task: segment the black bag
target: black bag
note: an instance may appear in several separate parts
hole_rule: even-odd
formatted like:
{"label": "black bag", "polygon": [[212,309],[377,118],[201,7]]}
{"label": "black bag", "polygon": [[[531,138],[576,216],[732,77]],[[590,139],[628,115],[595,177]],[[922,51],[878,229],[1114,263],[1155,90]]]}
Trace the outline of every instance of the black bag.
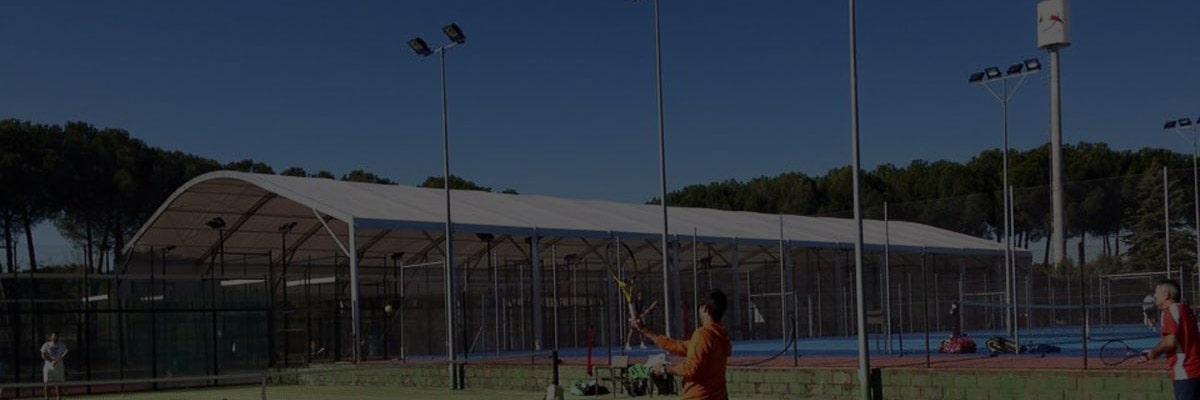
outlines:
{"label": "black bag", "polygon": [[632,397],[643,396],[648,395],[649,379],[641,378],[634,378],[626,381],[625,384],[625,390],[628,395]]}

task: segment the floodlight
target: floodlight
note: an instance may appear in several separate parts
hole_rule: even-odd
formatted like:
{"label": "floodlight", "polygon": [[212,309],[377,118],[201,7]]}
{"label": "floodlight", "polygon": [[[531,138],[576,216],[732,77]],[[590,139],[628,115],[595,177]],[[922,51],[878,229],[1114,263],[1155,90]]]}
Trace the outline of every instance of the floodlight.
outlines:
{"label": "floodlight", "polygon": [[209,228],[214,229],[221,229],[226,226],[226,222],[220,217],[214,217],[205,223]]}
{"label": "floodlight", "polygon": [[294,221],[293,222],[282,224],[277,230],[281,233],[289,233],[294,229],[297,224],[298,223]]}
{"label": "floodlight", "polygon": [[428,56],[432,54],[432,51],[424,40],[418,37],[413,39],[408,42],[410,48],[419,55],[424,56]]}
{"label": "floodlight", "polygon": [[1013,64],[1007,68],[1006,74],[1009,75],[1013,75],[1020,74],[1025,66],[1022,64]]}
{"label": "floodlight", "polygon": [[441,29],[447,37],[452,41],[458,44],[463,44],[465,41],[465,36],[460,28],[455,24],[451,23],[451,24],[445,26]]}
{"label": "floodlight", "polygon": [[1177,121],[1173,120],[1166,122],[1163,127],[1164,130],[1173,129],[1176,127]]}
{"label": "floodlight", "polygon": [[982,81],[984,77],[985,74],[982,72],[975,72],[977,73],[972,73],[969,78],[969,83],[978,83]]}
{"label": "floodlight", "polygon": [[999,78],[1001,77],[1001,73],[998,67],[989,67],[984,71],[988,79],[994,79]]}
{"label": "floodlight", "polygon": [[1036,58],[1032,58],[1024,61],[1025,70],[1029,72],[1034,72],[1040,70],[1041,66],[1040,61]]}
{"label": "floodlight", "polygon": [[1178,125],[1180,128],[1184,128],[1188,127],[1192,125],[1192,123],[1191,119],[1187,118],[1183,118],[1178,120]]}

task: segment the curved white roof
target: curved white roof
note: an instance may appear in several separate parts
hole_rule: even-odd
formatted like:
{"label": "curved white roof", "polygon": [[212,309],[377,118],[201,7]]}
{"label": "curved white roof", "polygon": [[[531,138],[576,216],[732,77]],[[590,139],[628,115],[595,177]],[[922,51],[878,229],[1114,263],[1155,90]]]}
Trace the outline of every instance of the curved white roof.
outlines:
{"label": "curved white roof", "polygon": [[[208,255],[218,236],[203,223],[218,215],[227,221],[225,248],[229,251],[267,251],[287,246],[290,253],[329,254],[340,247],[327,233],[345,236],[350,220],[357,224],[357,243],[375,252],[434,250],[430,245],[444,230],[444,199],[442,189],[349,182],[325,179],[219,171],[202,175],[181,186],[133,237],[125,250],[149,246],[177,246],[172,256],[202,258]],[[659,206],[616,202],[455,190],[452,194],[452,215],[457,235],[486,232],[498,235],[529,236],[536,231],[541,237],[651,239],[661,236],[661,211]],[[852,248],[855,238],[854,221],[850,219],[740,212],[698,208],[669,207],[671,235],[690,243],[694,231],[702,243],[738,243],[777,246],[782,238],[793,247]],[[979,255],[1003,255],[1003,244],[918,223],[895,221],[889,223],[891,251]],[[881,251],[885,243],[884,222],[875,220],[864,220],[864,239],[868,249]],[[296,229],[281,237],[279,227],[290,222],[298,222]],[[323,216],[330,228],[325,229],[317,215]]]}

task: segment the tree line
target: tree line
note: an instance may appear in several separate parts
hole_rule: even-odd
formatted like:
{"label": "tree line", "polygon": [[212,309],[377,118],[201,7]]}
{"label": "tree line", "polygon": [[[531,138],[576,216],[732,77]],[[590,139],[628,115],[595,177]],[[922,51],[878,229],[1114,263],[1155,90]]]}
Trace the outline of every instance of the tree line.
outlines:
{"label": "tree line", "polygon": [[[1172,264],[1182,266],[1194,264],[1192,157],[1163,149],[1113,150],[1103,143],[1081,143],[1064,145],[1066,237],[1080,247],[1086,238],[1102,245],[1101,256],[1087,264],[1103,272],[1161,270],[1165,264],[1164,241],[1163,167],[1169,170]],[[1000,241],[1004,237],[1003,210],[1002,150],[989,148],[965,162],[916,160],[904,166],[884,164],[862,172],[864,217],[883,219],[884,204],[888,203],[889,219],[923,223],[962,233]],[[845,167],[829,170],[822,177],[793,172],[741,181],[731,180],[689,186],[667,194],[668,205],[817,216],[852,217],[852,169]],[[1009,182],[1013,189],[1014,242],[1021,247],[1046,239],[1051,230],[1049,147],[1044,145],[1035,149],[1009,151]],[[1034,261],[1049,264],[1049,247]]]}
{"label": "tree line", "polygon": [[[206,172],[222,169],[275,175],[273,166],[250,159],[225,163],[192,154],[150,146],[121,129],[96,127],[83,121],[54,125],[11,119],[0,121],[0,239],[5,250],[4,269],[16,271],[18,238],[23,236],[30,268],[38,268],[32,227],[51,221],[59,232],[82,250],[87,268],[98,269],[117,252],[170,194],[187,181]],[[1162,149],[1113,150],[1103,143],[1081,143],[1064,146],[1067,237],[1081,244],[1088,237],[1103,243],[1102,257],[1090,263],[1105,271],[1158,270],[1164,264],[1164,217],[1162,168],[1170,169],[1169,184],[1172,264],[1183,265],[1194,262],[1191,171],[1191,157]],[[989,148],[965,162],[916,160],[904,166],[884,164],[864,172],[864,216],[882,219],[884,204],[888,203],[889,218],[927,224],[970,235],[997,240],[1003,238],[1002,151]],[[852,204],[850,167],[841,167],[815,177],[796,171],[742,181],[730,180],[687,186],[667,194],[669,205],[801,215],[849,217]],[[1045,239],[1050,234],[1049,146],[1010,151],[1010,183],[1014,188],[1014,235],[1021,246]],[[359,168],[339,176],[324,170],[311,172],[294,165],[277,174],[396,185],[395,181]],[[451,176],[451,188],[468,190],[493,190],[457,176]],[[418,186],[443,188],[441,176],[431,176]]]}
{"label": "tree line", "polygon": [[[264,162],[248,159],[226,163],[176,150],[168,150],[150,146],[121,129],[96,127],[86,122],[69,122],[59,125],[9,119],[0,121],[0,238],[4,250],[3,269],[10,273],[16,271],[18,238],[23,236],[29,268],[37,271],[38,267],[33,227],[50,221],[61,234],[81,249],[86,269],[98,270],[124,247],[125,243],[175,190],[192,178],[211,171],[226,170],[268,174],[276,174],[274,168]],[[311,173],[300,167],[290,167],[281,171],[279,175],[311,177],[386,184],[397,183],[374,173],[359,169],[338,176],[325,169]],[[452,189],[492,191],[491,189],[452,175],[450,179]],[[443,178],[429,177],[418,186],[443,188]],[[517,193],[509,188],[505,193]]]}

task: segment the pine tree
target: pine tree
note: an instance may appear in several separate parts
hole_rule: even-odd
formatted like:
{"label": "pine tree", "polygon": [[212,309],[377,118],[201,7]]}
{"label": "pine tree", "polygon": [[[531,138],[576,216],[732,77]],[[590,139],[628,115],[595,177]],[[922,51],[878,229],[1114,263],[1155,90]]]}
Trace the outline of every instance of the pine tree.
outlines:
{"label": "pine tree", "polygon": [[[1127,263],[1133,271],[1161,271],[1166,269],[1167,257],[1164,236],[1164,213],[1162,167],[1146,169],[1137,183],[1138,205],[1128,216],[1128,220],[1132,222],[1129,230],[1122,239],[1129,247]],[[1168,177],[1169,190],[1167,196],[1169,200],[1171,217],[1170,219],[1171,271],[1177,271],[1182,267],[1191,267],[1195,262],[1195,239],[1187,219],[1188,212],[1192,209],[1191,198],[1183,189],[1176,178]]]}

